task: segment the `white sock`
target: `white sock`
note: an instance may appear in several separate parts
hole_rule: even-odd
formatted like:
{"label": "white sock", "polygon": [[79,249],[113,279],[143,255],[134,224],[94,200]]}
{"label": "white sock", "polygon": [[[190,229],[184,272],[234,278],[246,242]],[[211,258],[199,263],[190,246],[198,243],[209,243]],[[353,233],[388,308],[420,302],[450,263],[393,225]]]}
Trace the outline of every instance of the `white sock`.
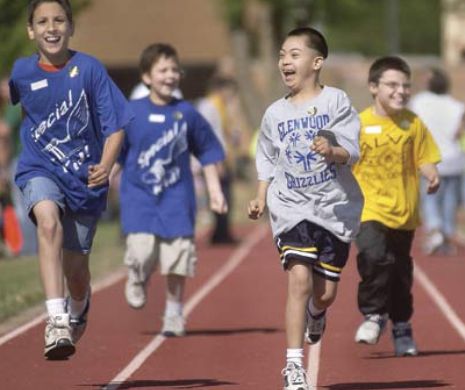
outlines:
{"label": "white sock", "polygon": [[54,317],[65,313],[65,299],[63,298],[55,298],[53,299],[49,299],[45,301],[46,309],[50,317]]}
{"label": "white sock", "polygon": [[174,301],[168,300],[166,301],[165,312],[165,317],[177,316],[183,314],[183,303],[178,301]]}
{"label": "white sock", "polygon": [[303,360],[304,352],[303,348],[288,348],[286,352],[286,363],[293,363],[297,364],[301,366],[303,365]]}
{"label": "white sock", "polygon": [[311,297],[309,301],[308,306],[310,313],[313,317],[318,317],[318,315],[319,315],[325,311],[325,309],[320,309],[316,308],[313,301],[313,297]]}
{"label": "white sock", "polygon": [[88,292],[87,291],[85,298],[82,300],[76,300],[71,297],[70,298],[70,305],[69,312],[70,316],[76,318],[80,316],[83,312],[86,305],[88,296]]}

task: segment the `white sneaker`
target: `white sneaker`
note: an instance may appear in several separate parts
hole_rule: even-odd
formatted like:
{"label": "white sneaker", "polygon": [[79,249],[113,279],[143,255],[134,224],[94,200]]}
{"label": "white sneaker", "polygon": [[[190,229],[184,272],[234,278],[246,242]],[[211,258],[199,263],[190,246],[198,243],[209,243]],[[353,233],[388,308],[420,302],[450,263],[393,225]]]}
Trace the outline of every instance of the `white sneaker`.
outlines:
{"label": "white sneaker", "polygon": [[392,332],[393,339],[395,351],[395,356],[414,356],[418,355],[418,351],[415,343],[413,339],[412,326],[407,322],[398,322],[393,325]]}
{"label": "white sneaker", "polygon": [[320,341],[325,329],[326,323],[326,311],[323,312],[316,317],[312,316],[310,312],[307,307],[306,319],[307,323],[305,333],[305,339],[307,343],[311,344],[315,344]]}
{"label": "white sneaker", "polygon": [[141,278],[139,270],[134,266],[128,266],[128,276],[125,287],[125,297],[127,302],[132,308],[136,309],[140,309],[145,305],[146,301],[146,281]]}
{"label": "white sneaker", "polygon": [[46,324],[44,338],[45,340],[44,355],[47,359],[54,360],[60,360],[65,359],[75,353],[75,348],[71,334],[71,328],[69,322],[69,314],[62,314],[53,317],[49,317]]}
{"label": "white sneaker", "polygon": [[359,343],[363,343],[372,345],[378,343],[379,339],[385,328],[386,323],[388,318],[387,314],[370,314],[365,316],[365,320],[359,327],[356,333],[355,338],[355,342]]}
{"label": "white sneaker", "polygon": [[161,333],[166,337],[177,337],[184,336],[186,332],[185,331],[185,318],[181,315],[175,315],[171,316],[165,316],[163,319],[163,325]]}
{"label": "white sneaker", "polygon": [[282,374],[284,378],[284,386],[283,390],[309,390],[309,386],[307,380],[307,374],[302,366],[295,363],[288,363],[286,367],[282,370]]}

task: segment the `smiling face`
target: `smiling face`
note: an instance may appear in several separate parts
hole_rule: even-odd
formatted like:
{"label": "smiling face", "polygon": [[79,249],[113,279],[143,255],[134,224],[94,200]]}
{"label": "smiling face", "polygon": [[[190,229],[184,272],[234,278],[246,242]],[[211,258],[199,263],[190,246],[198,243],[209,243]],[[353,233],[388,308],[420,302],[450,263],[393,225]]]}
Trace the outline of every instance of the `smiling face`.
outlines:
{"label": "smiling face", "polygon": [[181,75],[180,65],[175,57],[168,57],[162,54],[151,67],[150,71],[142,74],[142,79],[145,84],[149,86],[150,90],[150,96],[153,101],[158,104],[168,104],[172,99],[173,93],[179,86]]}
{"label": "smiling face", "polygon": [[411,86],[409,76],[398,70],[390,69],[383,72],[378,82],[376,83],[372,82],[369,86],[370,91],[375,100],[375,109],[377,113],[384,116],[397,114],[405,108],[411,96]]}
{"label": "smiling face", "polygon": [[307,45],[307,37],[303,36],[289,36],[284,42],[280,50],[278,66],[284,83],[290,90],[292,94],[296,94],[303,90],[306,86],[313,87],[318,78],[318,74],[324,60],[322,56],[318,52]]}
{"label": "smiling face", "polygon": [[32,18],[32,22],[27,27],[29,38],[36,41],[40,57],[40,62],[48,64],[60,65],[66,62],[69,56],[68,49],[69,40],[73,33],[73,27],[67,17],[64,9],[57,2],[43,2],[35,10]]}

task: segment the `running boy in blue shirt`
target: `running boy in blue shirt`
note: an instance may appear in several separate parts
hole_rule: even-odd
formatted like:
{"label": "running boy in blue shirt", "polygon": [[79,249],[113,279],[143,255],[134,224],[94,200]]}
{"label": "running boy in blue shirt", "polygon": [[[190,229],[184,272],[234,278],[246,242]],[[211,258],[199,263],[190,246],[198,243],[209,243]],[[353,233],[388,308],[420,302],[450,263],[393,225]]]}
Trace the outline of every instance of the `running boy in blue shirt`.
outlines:
{"label": "running boy in blue shirt", "polygon": [[[11,99],[14,104],[21,103],[24,115],[20,133],[22,145],[15,181],[22,192],[31,218],[37,226],[40,271],[45,293],[48,318],[45,330],[45,357],[49,359],[63,359],[75,353],[75,344],[85,331],[90,299],[90,275],[88,261],[96,226],[101,212],[105,209],[109,174],[119,152],[124,136],[122,129],[131,119],[131,112],[125,98],[111,80],[100,62],[85,54],[67,49],[69,40],[73,33],[72,10],[68,0],[33,0],[29,3],[27,29],[30,39],[36,41],[38,53],[15,61],[9,84]],[[64,299],[65,279],[70,296]]]}
{"label": "running boy in blue shirt", "polygon": [[287,341],[286,365],[282,372],[285,384],[283,390],[308,390],[309,386],[303,364],[304,333],[306,341],[312,344],[320,340],[325,328],[325,312],[335,300],[341,272],[347,260],[351,241],[358,230],[363,201],[360,189],[351,171],[351,166],[359,157],[358,140],[360,125],[357,115],[346,93],[339,89],[321,84],[319,74],[329,51],[324,36],[317,30],[305,27],[296,29],[289,32],[281,47],[278,66],[284,83],[289,90],[289,94],[273,103],[266,111],[263,118],[257,145],[256,160],[258,175],[258,189],[256,198],[249,203],[249,218],[256,219],[263,214],[266,204],[269,210],[272,230],[283,267],[288,272],[288,288],[285,320]]}
{"label": "running boy in blue shirt", "polygon": [[148,97],[129,102],[136,117],[127,129],[123,148],[119,162],[123,168],[120,191],[121,222],[127,245],[124,261],[128,268],[128,277],[125,290],[126,300],[132,308],[141,308],[146,303],[146,285],[157,263],[159,263],[161,275],[166,276],[166,304],[162,332],[166,336],[182,336],[185,332],[185,322],[182,311],[185,279],[194,275],[196,260],[194,240],[195,215],[196,209],[194,187],[190,164],[191,153],[199,160],[204,170],[210,201],[210,208],[217,213],[227,212],[227,205],[221,189],[216,164],[225,158],[221,145],[207,121],[188,102],[174,98],[173,93],[179,86],[181,71],[176,50],[171,45],[156,43],[146,48],[141,55],[140,68],[142,80],[151,89]]}

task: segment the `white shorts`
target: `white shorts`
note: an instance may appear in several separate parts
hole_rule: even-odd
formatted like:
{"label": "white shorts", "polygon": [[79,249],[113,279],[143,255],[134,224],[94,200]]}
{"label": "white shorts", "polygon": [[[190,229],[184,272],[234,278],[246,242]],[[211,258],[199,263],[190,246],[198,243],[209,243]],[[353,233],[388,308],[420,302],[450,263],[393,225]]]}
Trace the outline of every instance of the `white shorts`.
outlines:
{"label": "white shorts", "polygon": [[152,234],[144,233],[134,233],[128,235],[126,241],[126,251],[124,259],[124,263],[128,266],[137,265],[147,279],[156,267],[159,265],[161,274],[164,275],[172,274],[189,277],[194,277],[197,258],[195,246],[193,239],[184,237],[172,239],[164,239]]}

